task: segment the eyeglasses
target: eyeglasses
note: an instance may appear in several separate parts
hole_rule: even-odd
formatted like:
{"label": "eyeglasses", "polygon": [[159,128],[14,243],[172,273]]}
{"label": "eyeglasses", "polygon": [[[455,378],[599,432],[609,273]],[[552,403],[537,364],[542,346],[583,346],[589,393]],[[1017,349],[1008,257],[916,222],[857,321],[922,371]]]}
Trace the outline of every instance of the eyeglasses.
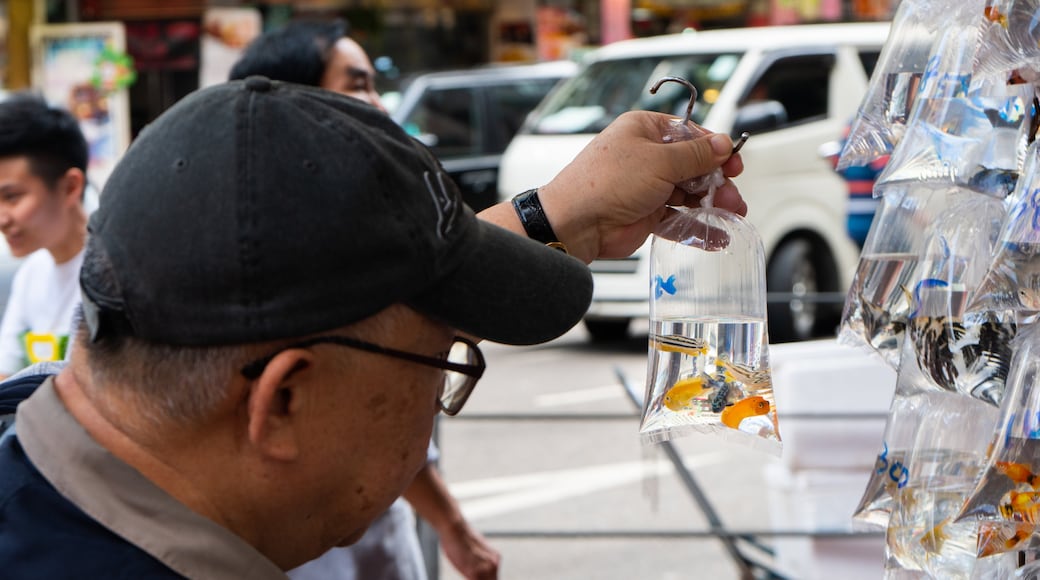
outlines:
{"label": "eyeglasses", "polygon": [[[441,411],[450,416],[456,415],[462,408],[486,368],[484,357],[475,343],[467,338],[457,336],[445,358],[436,358],[384,347],[352,338],[340,336],[320,336],[285,346],[280,351],[292,348],[306,348],[320,344],[331,344],[353,348],[413,362],[444,370],[444,382],[438,400]],[[241,374],[249,379],[256,379],[261,375],[264,369],[277,353],[276,352],[245,365],[241,370]]]}

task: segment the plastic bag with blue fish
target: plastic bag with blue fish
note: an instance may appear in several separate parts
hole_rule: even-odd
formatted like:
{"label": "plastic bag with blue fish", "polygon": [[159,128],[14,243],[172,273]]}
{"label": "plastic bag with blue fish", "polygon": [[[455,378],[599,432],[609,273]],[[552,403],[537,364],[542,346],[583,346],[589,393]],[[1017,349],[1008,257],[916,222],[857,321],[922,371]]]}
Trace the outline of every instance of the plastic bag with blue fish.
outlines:
{"label": "plastic bag with blue fish", "polygon": [[978,45],[977,26],[954,26],[941,36],[930,59],[903,138],[877,181],[877,194],[886,183],[905,181],[949,181],[1002,199],[1013,191],[1021,156],[1030,137],[1034,119],[1033,86],[1025,84],[1009,84],[1007,74],[981,75],[972,72]]}
{"label": "plastic bag with blue fish", "polygon": [[1008,311],[1027,316],[1040,310],[1040,157],[1036,141],[1027,150],[1025,165],[1014,192],[1008,200],[1009,207],[996,248],[985,277],[978,287],[967,307],[968,311]]}
{"label": "plastic bag with blue fish", "polygon": [[[658,225],[651,238],[650,324],[648,373],[640,429],[642,441],[652,443],[696,433],[717,435],[779,454],[781,447],[771,378],[766,327],[765,253],[762,241],[752,225],[738,214],[711,206],[714,188],[721,183],[709,178],[705,183],[687,183],[679,185],[694,195],[707,188],[699,208],[677,207]],[[663,137],[669,141],[693,139],[696,135],[684,122],[676,125]],[[695,95],[695,89],[684,79],[665,77],[653,87],[670,80],[686,84]]]}
{"label": "plastic bag with blue fish", "polygon": [[919,280],[918,263],[931,229],[951,201],[950,193],[958,189],[947,184],[921,182],[888,185],[865,241],[856,272],[847,294],[837,341],[844,345],[869,347],[895,369],[899,368],[902,344],[911,307],[911,290]]}
{"label": "plastic bag with blue fish", "polygon": [[983,72],[994,72],[1020,70],[1028,83],[1038,80],[1033,72],[1040,67],[1040,6],[1040,0],[988,0],[983,9],[983,17],[982,46],[976,67]]}
{"label": "plastic bag with blue fish", "polygon": [[891,153],[905,132],[941,19],[936,18],[935,14],[947,14],[947,7],[960,0],[902,0],[895,12],[887,40],[882,50],[856,117],[852,124],[837,164],[839,170],[854,166],[862,166]]}
{"label": "plastic bag with blue fish", "polygon": [[[760,238],[748,221],[734,213],[716,208],[675,208],[671,216],[662,222],[651,238],[650,324],[648,374],[640,430],[642,441],[652,443],[697,433],[715,435],[779,454],[781,447],[773,391],[767,341],[764,249]],[[723,248],[717,247],[720,236],[727,241]]]}
{"label": "plastic bag with blue fish", "polygon": [[996,198],[964,190],[950,192],[950,208],[938,216],[922,257],[918,278],[910,290],[911,311],[908,316],[907,337],[915,361],[925,377],[923,385],[942,390],[962,393],[999,407],[1003,395],[1011,356],[1011,341],[1015,332],[1014,314],[1010,312],[982,311],[966,311],[967,302],[984,277],[1005,215],[1003,203]]}
{"label": "plastic bag with blue fish", "polygon": [[898,491],[898,498],[888,527],[887,548],[890,564],[906,569],[924,571],[929,577],[948,579],[971,579],[976,571],[978,531],[977,521],[954,522],[964,501],[975,488],[988,458],[988,443],[991,439],[999,416],[998,408],[970,397],[955,393],[933,391],[922,395],[924,412],[920,419],[911,450],[906,461],[908,471],[907,484]]}
{"label": "plastic bag with blue fish", "polygon": [[1005,394],[984,473],[955,519],[959,521],[991,521],[1005,524],[1004,531],[1019,524],[1027,524],[1035,529],[1040,520],[1040,326],[1034,324],[1022,325],[1013,343],[1013,356]]}

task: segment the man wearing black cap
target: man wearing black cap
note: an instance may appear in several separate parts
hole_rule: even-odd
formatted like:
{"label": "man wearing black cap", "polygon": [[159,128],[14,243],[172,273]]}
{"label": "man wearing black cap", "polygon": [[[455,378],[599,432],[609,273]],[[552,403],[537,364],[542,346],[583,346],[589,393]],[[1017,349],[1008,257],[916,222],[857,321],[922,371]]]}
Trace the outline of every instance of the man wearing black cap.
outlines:
{"label": "man wearing black cap", "polygon": [[[290,572],[292,580],[352,580],[365,577],[394,578],[398,580],[426,580],[426,567],[416,527],[415,514],[421,516],[436,532],[445,555],[463,577],[472,580],[486,580],[496,578],[501,556],[466,519],[436,467],[439,451],[431,440],[426,463],[403,493],[374,523],[358,542],[348,547],[334,549]],[[258,74],[271,79],[319,87],[352,97],[385,111],[375,87],[375,71],[367,54],[357,42],[347,36],[348,26],[344,20],[299,20],[266,32],[252,42],[230,71],[229,80],[239,80]]]}
{"label": "man wearing black cap", "polygon": [[[511,344],[535,344],[561,335],[580,319],[591,297],[591,276],[581,260],[632,252],[667,213],[666,204],[695,203],[673,185],[721,166],[730,177],[742,169],[726,135],[673,144],[660,144],[669,117],[652,113],[627,113],[602,133],[542,192],[488,210],[476,220],[432,156],[379,111],[342,95],[255,78],[199,91],[178,103],[142,132],[111,176],[92,219],[82,274],[83,312],[68,369],[43,383],[18,409],[17,433],[0,444],[0,569],[11,578],[274,578],[336,545],[349,545],[397,497],[423,463],[435,412],[458,413],[485,367],[474,337]],[[716,204],[744,212],[739,194],[730,183],[717,193]]]}

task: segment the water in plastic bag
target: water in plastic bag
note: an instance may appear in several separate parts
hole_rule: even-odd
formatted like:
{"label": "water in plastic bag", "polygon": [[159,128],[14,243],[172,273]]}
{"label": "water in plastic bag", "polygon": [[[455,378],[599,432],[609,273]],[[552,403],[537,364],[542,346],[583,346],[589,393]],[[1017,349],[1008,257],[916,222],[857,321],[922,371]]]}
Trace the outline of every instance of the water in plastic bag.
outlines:
{"label": "water in plastic bag", "polygon": [[[780,453],[780,437],[773,395],[766,329],[765,255],[761,239],[750,223],[735,213],[712,207],[714,191],[726,181],[719,168],[708,174],[676,185],[692,195],[702,195],[700,208],[674,207],[654,231],[651,244],[651,294],[648,375],[640,431],[643,442],[652,443],[691,433],[713,433],[776,453]],[[666,143],[692,139],[706,132],[689,121],[698,92],[690,82],[678,77],[663,77],[650,89],[653,94],[665,82],[676,82],[688,87],[692,93],[685,119],[675,119],[661,139]],[[736,153],[748,136],[745,132],[732,152]]]}
{"label": "water in plastic bag", "polygon": [[931,228],[940,214],[947,209],[948,194],[953,188],[944,184],[916,183],[888,185],[865,242],[853,280],[846,297],[838,338],[840,344],[857,346],[865,345],[874,350],[895,369],[899,368],[901,348],[912,303],[912,290],[918,281],[917,266]]}
{"label": "water in plastic bag", "polygon": [[977,522],[955,522],[964,500],[974,488],[987,461],[987,443],[991,439],[999,414],[997,408],[957,393],[933,392],[924,394],[926,412],[921,418],[907,463],[909,473],[905,487],[901,490],[887,534],[888,552],[904,568],[922,570],[934,578],[971,578],[975,570],[977,547]]}
{"label": "water in plastic bag", "polygon": [[1003,203],[995,198],[968,191],[953,190],[949,193],[950,207],[939,215],[926,243],[917,280],[911,291],[911,311],[908,316],[907,339],[917,365],[927,379],[923,383],[942,390],[964,393],[999,407],[1007,376],[1015,327],[1011,313],[983,312],[966,312],[965,308],[971,294],[984,277],[1004,216]]}
{"label": "water in plastic bag", "polygon": [[893,18],[888,38],[883,48],[858,113],[853,123],[837,164],[837,169],[866,165],[883,156],[891,153],[905,131],[932,49],[939,23],[935,15],[945,13],[941,9],[945,2],[938,0],[901,0]]}
{"label": "water in plastic bag", "polygon": [[1025,314],[1040,311],[1040,161],[1036,142],[1029,147],[1026,156],[1026,162],[1013,194],[1008,201],[1010,205],[997,246],[985,276],[967,307],[972,311],[1009,311]]}
{"label": "water in plastic bag", "polygon": [[916,434],[917,427],[924,412],[925,399],[920,392],[905,392],[905,380],[897,382],[897,391],[891,404],[882,441],[882,446],[879,452],[862,497],[853,514],[853,521],[859,528],[887,528],[896,501],[900,492],[908,483],[909,473],[906,462]]}
{"label": "water in plastic bag", "polygon": [[992,448],[985,473],[961,510],[960,519],[1035,524],[1040,522],[1040,431],[1040,328],[1036,324],[1021,325],[1018,335],[1013,342],[1013,356],[997,432],[992,440]]}
{"label": "water in plastic bag", "polygon": [[911,181],[937,181],[950,182],[1002,199],[1008,196],[1014,188],[1018,174],[1020,152],[1024,149],[1033,118],[1031,87],[1024,85],[1005,87],[1005,95],[944,98],[919,97],[915,110],[916,119],[876,182],[879,187],[890,182]]}
{"label": "water in plastic bag", "polygon": [[[1037,69],[1040,61],[1040,3],[1036,0],[988,0],[984,8],[982,21],[984,25],[981,38],[981,47],[977,67],[979,71],[1007,71],[1019,69]],[[1030,83],[1036,78],[1026,78]]]}
{"label": "water in plastic bag", "polygon": [[715,434],[779,454],[781,445],[772,385],[766,331],[766,307],[764,251],[760,238],[748,221],[734,213],[715,208],[677,208],[653,233],[651,247],[651,293],[648,374],[640,431],[643,441],[650,443],[695,433]]}

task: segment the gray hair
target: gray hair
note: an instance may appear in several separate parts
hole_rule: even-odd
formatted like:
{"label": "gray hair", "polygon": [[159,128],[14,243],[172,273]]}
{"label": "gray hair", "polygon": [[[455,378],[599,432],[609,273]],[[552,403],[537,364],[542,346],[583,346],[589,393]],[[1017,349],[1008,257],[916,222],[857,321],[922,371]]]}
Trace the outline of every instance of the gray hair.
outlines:
{"label": "gray hair", "polygon": [[[200,421],[215,411],[228,395],[228,389],[245,365],[305,337],[269,342],[222,346],[178,346],[155,343],[131,336],[115,336],[92,342],[86,323],[78,311],[76,340],[87,355],[92,395],[103,399],[113,395],[133,401],[141,414],[140,418],[153,425],[166,423],[189,424]],[[393,305],[379,313],[346,327],[329,331],[337,334],[357,338],[378,339],[389,335],[398,324],[405,307]]]}

